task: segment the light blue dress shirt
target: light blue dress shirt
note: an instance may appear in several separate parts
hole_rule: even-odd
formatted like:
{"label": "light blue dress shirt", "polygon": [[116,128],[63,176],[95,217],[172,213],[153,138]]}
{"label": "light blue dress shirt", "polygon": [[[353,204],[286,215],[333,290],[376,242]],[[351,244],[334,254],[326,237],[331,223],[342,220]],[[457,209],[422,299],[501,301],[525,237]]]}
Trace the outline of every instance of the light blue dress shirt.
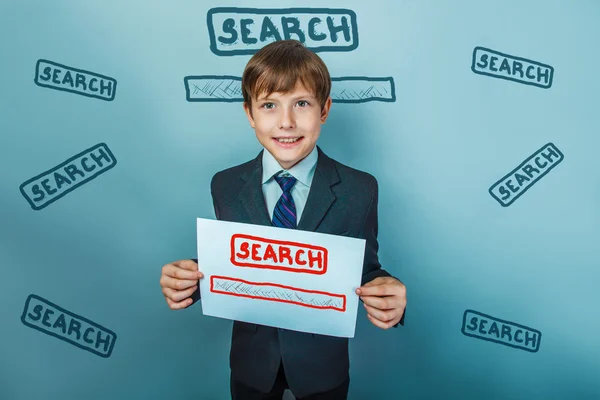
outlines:
{"label": "light blue dress shirt", "polygon": [[283,192],[281,188],[273,176],[282,170],[282,174],[288,173],[297,179],[291,191],[291,194],[296,207],[296,219],[298,224],[306,203],[316,168],[318,156],[318,152],[316,144],[311,153],[298,163],[288,170],[283,169],[279,163],[267,149],[264,149],[262,160],[263,171],[262,182],[262,190],[271,221],[276,204]]}

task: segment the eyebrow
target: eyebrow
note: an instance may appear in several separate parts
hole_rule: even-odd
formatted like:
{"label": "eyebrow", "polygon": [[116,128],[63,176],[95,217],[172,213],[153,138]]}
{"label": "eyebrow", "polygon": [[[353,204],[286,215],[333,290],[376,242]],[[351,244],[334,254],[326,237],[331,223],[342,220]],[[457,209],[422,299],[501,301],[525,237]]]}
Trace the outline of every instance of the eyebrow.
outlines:
{"label": "eyebrow", "polygon": [[[292,100],[298,100],[307,98],[311,98],[315,99],[317,98],[313,95],[308,93],[304,93],[304,94],[293,97]],[[276,99],[273,99],[269,97],[265,97],[263,98],[259,98],[256,100],[260,102],[265,101],[276,101]]]}

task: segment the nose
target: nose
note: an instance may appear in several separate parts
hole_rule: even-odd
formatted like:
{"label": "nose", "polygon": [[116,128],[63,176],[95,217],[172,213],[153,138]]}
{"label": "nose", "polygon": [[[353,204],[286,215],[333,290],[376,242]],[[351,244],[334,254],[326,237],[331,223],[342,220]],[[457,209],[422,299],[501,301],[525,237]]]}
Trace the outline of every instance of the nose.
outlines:
{"label": "nose", "polygon": [[282,129],[294,129],[295,127],[295,119],[292,110],[285,108],[282,107],[282,112],[280,113],[279,124],[279,128]]}

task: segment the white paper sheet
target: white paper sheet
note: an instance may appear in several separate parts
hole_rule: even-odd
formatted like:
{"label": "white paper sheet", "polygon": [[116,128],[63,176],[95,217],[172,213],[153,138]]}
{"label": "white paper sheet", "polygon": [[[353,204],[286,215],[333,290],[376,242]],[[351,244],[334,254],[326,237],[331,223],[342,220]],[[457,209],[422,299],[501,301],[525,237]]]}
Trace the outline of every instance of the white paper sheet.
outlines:
{"label": "white paper sheet", "polygon": [[199,270],[205,275],[200,281],[202,311],[206,315],[311,333],[343,337],[354,337],[359,296],[354,291],[360,286],[366,240],[291,229],[197,218],[197,241]]}

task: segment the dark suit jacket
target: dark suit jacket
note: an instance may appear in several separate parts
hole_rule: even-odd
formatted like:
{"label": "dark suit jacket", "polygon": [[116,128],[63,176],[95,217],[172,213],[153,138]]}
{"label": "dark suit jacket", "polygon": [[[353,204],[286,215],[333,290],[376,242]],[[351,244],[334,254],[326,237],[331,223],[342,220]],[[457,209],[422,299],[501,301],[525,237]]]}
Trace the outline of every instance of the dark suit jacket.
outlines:
{"label": "dark suit jacket", "polygon": [[[296,395],[302,397],[337,387],[349,374],[348,338],[344,338],[293,331],[238,321],[234,321],[230,357],[231,375],[246,385],[265,392],[271,390],[282,359],[288,383]],[[378,260],[378,183],[372,175],[346,166],[330,158],[317,145],[318,153],[317,165],[307,201],[297,229],[366,239],[362,284],[382,276],[390,276],[381,266]],[[271,220],[267,210],[262,191],[262,150],[256,158],[243,164],[218,172],[211,181],[211,190],[216,217],[220,220],[271,226]],[[400,322],[403,326],[404,315]]]}

